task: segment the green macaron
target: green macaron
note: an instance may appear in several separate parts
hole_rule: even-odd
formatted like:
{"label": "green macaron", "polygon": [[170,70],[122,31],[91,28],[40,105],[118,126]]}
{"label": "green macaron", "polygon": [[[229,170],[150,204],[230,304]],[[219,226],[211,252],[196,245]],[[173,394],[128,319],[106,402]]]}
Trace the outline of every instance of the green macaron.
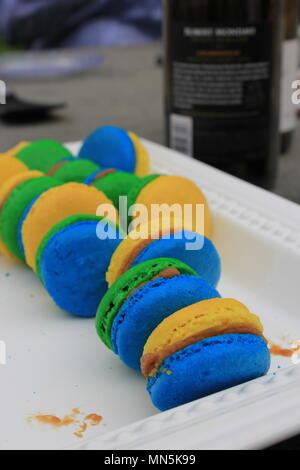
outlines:
{"label": "green macaron", "polygon": [[75,182],[82,183],[85,181],[88,176],[100,169],[98,165],[91,161],[84,159],[73,159],[75,160],[62,162],[61,166],[57,165],[58,169],[50,174],[57,179],[65,183],[71,182]]}
{"label": "green macaron", "polygon": [[152,174],[140,179],[138,183],[128,192],[128,207],[130,207],[134,205],[141,191],[149,184],[155,180],[162,175],[156,174]]}
{"label": "green macaron", "polygon": [[116,171],[112,170],[107,173],[103,172],[104,176],[102,178],[100,173],[97,178],[92,184],[92,185],[103,192],[113,203],[115,207],[119,208],[119,198],[122,196],[127,196],[132,189],[139,184],[140,178],[133,174],[129,173]]}
{"label": "green macaron", "polygon": [[47,173],[60,161],[66,158],[72,157],[71,152],[59,142],[49,139],[42,140],[36,141],[24,147],[21,151],[17,153],[16,158],[23,162],[29,169],[34,170],[38,170]]}
{"label": "green macaron", "polygon": [[99,336],[104,343],[109,349],[113,350],[113,346],[111,338],[111,331],[114,320],[120,309],[128,297],[136,290],[143,285],[157,278],[163,277],[167,277],[170,270],[176,270],[181,274],[196,275],[195,271],[184,263],[178,260],[167,258],[160,258],[153,260],[147,261],[132,268],[120,277],[111,287],[100,304],[96,318],[96,329]]}

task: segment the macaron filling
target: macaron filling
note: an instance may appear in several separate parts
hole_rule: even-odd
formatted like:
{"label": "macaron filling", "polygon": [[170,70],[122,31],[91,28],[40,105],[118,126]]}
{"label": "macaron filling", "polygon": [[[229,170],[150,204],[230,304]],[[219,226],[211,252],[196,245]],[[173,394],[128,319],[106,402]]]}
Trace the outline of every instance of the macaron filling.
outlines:
{"label": "macaron filling", "polygon": [[107,169],[102,171],[94,173],[91,177],[88,178],[88,183],[86,179],[85,185],[86,184],[91,185],[100,180],[104,178],[109,174],[116,173],[116,170],[114,169]]}
{"label": "macaron filling", "polygon": [[61,161],[54,165],[48,172],[48,176],[53,176],[56,172],[57,171],[69,162],[74,160],[74,158],[69,158]]}
{"label": "macaron filling", "polygon": [[204,331],[192,336],[188,337],[181,341],[165,347],[165,348],[157,352],[144,355],[141,361],[141,367],[143,375],[147,378],[151,376],[155,376],[162,363],[168,358],[174,354],[188,347],[205,339],[212,338],[215,336],[222,336],[232,334],[260,336],[263,340],[264,338],[260,331],[257,329],[245,326],[240,327],[224,328],[216,331],[216,334],[211,335],[209,330]]}
{"label": "macaron filling", "polygon": [[129,296],[118,312],[114,320],[111,335],[114,351],[127,366],[135,370],[140,371],[140,364],[144,347],[149,337],[155,328],[167,317],[175,312],[188,306],[206,299],[221,297],[219,293],[198,276],[180,274],[180,275],[168,278],[160,278],[147,283]]}

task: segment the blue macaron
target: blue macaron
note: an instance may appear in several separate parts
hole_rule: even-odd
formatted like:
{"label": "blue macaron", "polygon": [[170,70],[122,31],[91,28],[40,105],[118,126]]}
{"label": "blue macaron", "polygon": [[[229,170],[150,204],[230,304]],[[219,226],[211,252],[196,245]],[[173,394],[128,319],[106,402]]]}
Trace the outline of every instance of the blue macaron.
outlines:
{"label": "blue macaron", "polygon": [[175,258],[185,263],[193,268],[199,276],[212,286],[216,287],[220,279],[221,273],[221,259],[213,243],[208,239],[196,233],[188,231],[182,231],[154,240],[139,252],[132,264],[133,266],[148,260],[162,257]]}
{"label": "blue macaron", "polygon": [[136,168],[136,153],[133,141],[125,130],[111,126],[104,126],[93,132],[84,142],[79,154],[79,158],[88,159],[96,163],[102,168],[114,168],[118,170],[127,172],[134,173]]}
{"label": "blue macaron", "polygon": [[155,376],[149,379],[147,389],[155,406],[162,412],[220,391],[252,380],[265,375],[268,371],[270,366],[270,354],[266,343],[261,337],[254,335],[227,334],[210,338],[191,345],[167,358],[162,364]]}
{"label": "blue macaron", "polygon": [[[46,236],[39,247],[36,260],[37,271],[46,289],[56,304],[62,309],[74,315],[82,317],[94,317],[99,304],[108,288],[105,276],[112,255],[119,244],[121,236],[120,229],[101,217],[85,215],[79,215],[65,219],[54,227]],[[101,224],[101,239],[97,236]],[[107,237],[103,237],[103,233],[107,233]]]}
{"label": "blue macaron", "polygon": [[26,208],[23,213],[20,219],[19,220],[17,232],[18,242],[19,249],[21,253],[25,260],[25,253],[22,236],[22,231],[23,225],[31,209],[35,203],[43,193],[42,193],[31,201]]}
{"label": "blue macaron", "polygon": [[153,330],[167,317],[175,312],[200,301],[220,297],[220,294],[206,282],[199,277],[191,275],[182,275],[184,274],[169,278],[162,278],[156,279],[139,288],[131,295],[127,299],[118,312],[114,320],[112,328],[111,337],[114,351],[126,365],[135,370],[140,371],[140,360],[143,354],[143,348]]}

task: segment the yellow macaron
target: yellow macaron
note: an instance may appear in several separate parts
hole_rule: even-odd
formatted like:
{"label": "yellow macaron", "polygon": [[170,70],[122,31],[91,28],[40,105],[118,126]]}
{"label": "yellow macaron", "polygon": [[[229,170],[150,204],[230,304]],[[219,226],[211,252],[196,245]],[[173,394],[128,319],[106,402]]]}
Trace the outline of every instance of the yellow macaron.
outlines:
{"label": "yellow macaron", "polygon": [[145,346],[142,361],[142,368],[144,375],[148,377],[154,374],[166,358],[183,349],[190,345],[208,338],[226,334],[251,334],[261,336],[263,335],[263,327],[258,317],[250,312],[243,304],[233,299],[215,298],[217,299],[206,300],[183,309],[166,318],[152,333]]}
{"label": "yellow macaron", "polygon": [[18,174],[28,171],[28,169],[26,165],[25,164],[14,157],[9,155],[8,155],[3,154],[0,158],[0,187],[10,178]]}
{"label": "yellow macaron", "polygon": [[36,272],[36,253],[43,238],[52,227],[62,220],[73,215],[84,214],[89,214],[96,215],[98,207],[104,204],[110,206],[112,211],[114,211],[116,219],[118,218],[117,212],[112,203],[102,192],[93,187],[78,183],[68,183],[61,186],[53,188],[43,194],[36,202],[31,209],[23,225],[22,232],[22,236],[27,264]]}
{"label": "yellow macaron", "polygon": [[143,212],[138,212],[138,216],[134,217],[132,223],[133,227],[140,225],[147,220],[168,216],[163,212],[169,210],[170,214],[170,218],[180,218],[184,221],[184,225],[188,224],[195,232],[203,234],[210,239],[212,231],[212,226],[211,215],[208,203],[203,193],[197,185],[190,180],[180,176],[158,175],[141,187],[138,193],[134,198],[129,194],[130,205],[132,203],[143,208]]}

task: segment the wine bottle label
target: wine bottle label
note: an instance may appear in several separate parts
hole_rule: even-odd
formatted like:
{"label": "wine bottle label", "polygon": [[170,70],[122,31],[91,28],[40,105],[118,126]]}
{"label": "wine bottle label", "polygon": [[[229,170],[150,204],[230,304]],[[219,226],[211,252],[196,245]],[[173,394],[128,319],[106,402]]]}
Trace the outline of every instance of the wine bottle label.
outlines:
{"label": "wine bottle label", "polygon": [[292,101],[292,83],[297,78],[298,60],[298,39],[284,41],[282,55],[282,70],[281,93],[281,104],[280,125],[280,129],[282,133],[293,131],[296,127],[296,108]]}
{"label": "wine bottle label", "polygon": [[[273,40],[272,25],[267,22],[249,25],[202,26],[175,23],[172,26],[169,44],[170,49],[169,77],[171,84],[169,100],[169,137],[171,147],[194,157],[201,152],[201,159],[212,163],[215,155],[217,160],[237,157],[261,159],[265,158],[269,143],[271,99],[272,95]],[[220,157],[220,147],[225,150]]]}

